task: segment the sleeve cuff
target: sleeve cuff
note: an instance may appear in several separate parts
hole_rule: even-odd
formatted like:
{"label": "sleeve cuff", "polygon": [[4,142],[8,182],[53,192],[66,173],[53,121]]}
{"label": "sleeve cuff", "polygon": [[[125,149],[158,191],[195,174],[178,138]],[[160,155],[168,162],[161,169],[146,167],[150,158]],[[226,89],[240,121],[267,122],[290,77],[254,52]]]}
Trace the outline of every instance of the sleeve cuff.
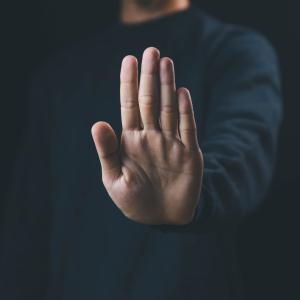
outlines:
{"label": "sleeve cuff", "polygon": [[201,192],[200,198],[192,221],[189,224],[185,225],[149,225],[155,230],[157,230],[164,233],[198,233],[202,231],[203,230],[203,226],[208,216],[211,209],[207,198],[207,194],[204,188],[203,188]]}

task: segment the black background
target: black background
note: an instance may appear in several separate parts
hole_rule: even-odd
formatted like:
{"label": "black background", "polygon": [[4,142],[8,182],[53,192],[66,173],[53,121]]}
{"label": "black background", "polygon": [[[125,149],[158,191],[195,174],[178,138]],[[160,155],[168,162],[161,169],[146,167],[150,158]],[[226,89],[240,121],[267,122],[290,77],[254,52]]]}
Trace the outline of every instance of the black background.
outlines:
{"label": "black background", "polygon": [[[299,146],[300,142],[299,125],[300,94],[298,90],[299,84],[299,61],[298,57],[300,40],[300,26],[296,0],[291,3],[287,1],[243,0],[202,0],[194,2],[212,14],[226,21],[249,26],[263,33],[273,44],[280,58],[285,106],[285,118],[281,133],[277,168],[272,187],[265,205],[241,227],[238,242],[238,247],[247,299],[295,299],[299,280],[298,261],[299,249],[295,248],[299,240],[299,219],[298,215],[299,201]],[[4,198],[10,172],[24,122],[24,112],[26,108],[26,88],[37,66],[53,53],[66,46],[104,29],[117,18],[118,1],[82,0],[15,0],[2,6],[3,19],[1,42],[1,72],[3,76],[1,87],[0,132],[1,136],[0,175],[1,182],[0,199]]]}

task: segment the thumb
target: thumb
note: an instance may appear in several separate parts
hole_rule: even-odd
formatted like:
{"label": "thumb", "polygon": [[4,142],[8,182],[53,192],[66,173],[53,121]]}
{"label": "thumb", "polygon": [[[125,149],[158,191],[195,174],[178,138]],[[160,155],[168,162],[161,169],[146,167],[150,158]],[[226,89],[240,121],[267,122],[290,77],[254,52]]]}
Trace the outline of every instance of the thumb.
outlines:
{"label": "thumb", "polygon": [[108,123],[104,122],[98,122],[93,125],[91,130],[93,138],[97,151],[100,160],[102,171],[102,176],[103,182],[106,182],[116,180],[120,176],[121,172],[121,167],[118,148],[118,140],[116,135],[113,129]]}

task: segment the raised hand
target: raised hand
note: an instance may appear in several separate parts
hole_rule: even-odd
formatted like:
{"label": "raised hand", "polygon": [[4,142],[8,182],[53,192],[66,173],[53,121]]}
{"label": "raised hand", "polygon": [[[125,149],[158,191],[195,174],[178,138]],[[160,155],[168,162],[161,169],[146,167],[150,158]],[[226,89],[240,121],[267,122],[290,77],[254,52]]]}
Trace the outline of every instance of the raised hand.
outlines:
{"label": "raised hand", "polygon": [[92,126],[92,133],[101,164],[103,183],[110,197],[127,218],[141,223],[155,225],[161,224],[184,225],[192,221],[200,197],[203,169],[203,158],[197,139],[196,127],[191,99],[189,91],[184,88],[176,89],[173,61],[168,58],[161,58],[158,50],[154,48],[148,48],[144,51],[141,69],[140,81],[138,84],[138,63],[136,58],[132,56],[126,56],[122,62],[120,78],[121,117],[123,129],[120,142],[111,126],[105,122],[98,122]]}

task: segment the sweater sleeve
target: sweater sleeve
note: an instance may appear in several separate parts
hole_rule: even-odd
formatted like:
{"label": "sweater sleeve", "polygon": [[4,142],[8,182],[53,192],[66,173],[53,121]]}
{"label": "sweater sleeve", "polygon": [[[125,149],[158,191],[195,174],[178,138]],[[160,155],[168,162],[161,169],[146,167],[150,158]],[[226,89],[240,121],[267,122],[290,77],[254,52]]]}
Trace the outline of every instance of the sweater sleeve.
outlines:
{"label": "sweater sleeve", "polygon": [[276,53],[268,41],[260,34],[250,31],[234,34],[223,42],[215,53],[207,67],[207,105],[204,116],[204,127],[199,135],[200,145],[204,159],[204,171],[201,196],[194,219],[191,224],[182,227],[166,226],[162,227],[163,230],[171,230],[187,232],[201,230],[208,227],[234,225],[256,209],[263,201],[270,185],[276,159],[278,135],[282,118],[282,102],[279,69]]}

